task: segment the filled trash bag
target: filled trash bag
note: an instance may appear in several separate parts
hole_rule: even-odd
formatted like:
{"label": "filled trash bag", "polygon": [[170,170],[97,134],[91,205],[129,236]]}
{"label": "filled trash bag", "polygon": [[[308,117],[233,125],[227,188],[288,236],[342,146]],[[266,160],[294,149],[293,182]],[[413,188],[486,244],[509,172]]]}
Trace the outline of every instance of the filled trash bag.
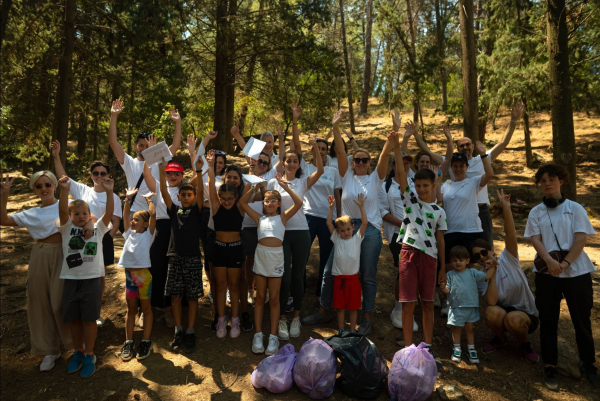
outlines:
{"label": "filled trash bag", "polygon": [[251,383],[256,388],[264,388],[273,393],[281,393],[290,389],[293,384],[293,369],[298,355],[295,351],[293,344],[286,344],[273,355],[262,360],[253,372],[251,376]]}
{"label": "filled trash bag", "polygon": [[437,368],[434,358],[426,348],[426,343],[421,343],[417,348],[414,344],[398,351],[394,356],[389,373],[388,382],[389,393],[394,401],[419,401],[428,399],[431,395],[433,391],[437,377]]}
{"label": "filled trash bag", "polygon": [[298,354],[295,366],[293,372],[294,381],[301,391],[305,392],[311,399],[321,399],[329,397],[334,391],[337,369],[337,360],[332,349],[322,340],[310,338],[302,347]]}
{"label": "filled trash bag", "polygon": [[384,381],[388,373],[387,363],[378,351],[374,343],[366,337],[358,334],[347,332],[324,339],[333,349],[336,355],[342,363],[340,375],[338,382],[342,389],[345,395],[355,398],[368,399],[377,398],[384,387]]}

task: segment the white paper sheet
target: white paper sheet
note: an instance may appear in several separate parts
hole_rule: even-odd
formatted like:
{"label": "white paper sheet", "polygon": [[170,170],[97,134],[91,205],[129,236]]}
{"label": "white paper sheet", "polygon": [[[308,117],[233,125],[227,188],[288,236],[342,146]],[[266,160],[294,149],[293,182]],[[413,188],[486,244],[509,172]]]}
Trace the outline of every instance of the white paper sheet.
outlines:
{"label": "white paper sheet", "polygon": [[243,174],[242,177],[244,182],[250,183],[251,185],[255,185],[261,183],[266,183],[267,181],[260,177],[255,175],[249,175]]}
{"label": "white paper sheet", "polygon": [[243,150],[244,155],[251,158],[256,160],[266,145],[266,142],[251,137],[247,143]]}
{"label": "white paper sheet", "polygon": [[[202,174],[206,173],[208,170],[209,166],[206,159],[204,154],[201,154],[200,150],[201,146],[198,149],[194,162],[195,165],[201,155],[203,162],[202,170]],[[195,168],[193,165],[192,168]]]}
{"label": "white paper sheet", "polygon": [[141,152],[148,166],[152,166],[161,163],[163,157],[167,161],[172,160],[172,155],[165,141],[163,141]]}

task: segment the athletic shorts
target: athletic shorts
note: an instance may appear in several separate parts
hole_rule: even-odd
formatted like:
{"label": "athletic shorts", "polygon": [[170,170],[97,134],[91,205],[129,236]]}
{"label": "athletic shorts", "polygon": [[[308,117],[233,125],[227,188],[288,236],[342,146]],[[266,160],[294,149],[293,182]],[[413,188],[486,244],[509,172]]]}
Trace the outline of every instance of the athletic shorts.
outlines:
{"label": "athletic shorts", "polygon": [[[100,316],[100,312],[102,301],[102,286],[101,277],[81,280],[67,279],[64,280],[62,303],[63,319],[65,323],[69,323],[78,320],[85,322],[95,322]],[[33,293],[29,296],[35,296]]]}
{"label": "athletic shorts", "polygon": [[529,334],[533,333],[537,328],[539,324],[539,319],[536,315],[531,315],[514,307],[510,306],[508,306],[496,305],[503,309],[508,313],[517,311],[525,313],[530,319],[531,322],[529,326],[528,333]]}
{"label": "athletic shorts", "polygon": [[399,268],[399,302],[416,302],[419,295],[422,301],[434,301],[436,285],[437,285],[437,259],[434,258],[419,250],[408,245],[403,245],[400,253]]}
{"label": "athletic shorts", "polygon": [[333,308],[338,309],[356,310],[361,308],[361,288],[360,281],[357,274],[353,275],[342,275],[334,276],[334,281]]}
{"label": "athletic shorts", "polygon": [[253,270],[254,274],[266,277],[273,278],[282,277],[284,272],[284,260],[283,247],[269,247],[259,244],[258,244],[256,249]]}
{"label": "athletic shorts", "polygon": [[247,256],[255,254],[258,243],[258,238],[257,227],[248,227],[242,229],[241,235],[244,248],[244,255]]}
{"label": "athletic shorts", "polygon": [[104,266],[106,267],[115,264],[114,255],[114,240],[110,233],[106,232],[102,240],[103,254]]}
{"label": "athletic shorts", "polygon": [[244,251],[242,241],[238,241],[229,243],[214,240],[214,257],[212,262],[214,267],[241,268],[245,259]]}
{"label": "athletic shorts", "polygon": [[165,288],[165,296],[176,297],[181,297],[185,296],[187,300],[196,300],[204,296],[202,278],[202,265],[201,258],[197,256],[170,256],[169,261],[166,285]]}
{"label": "athletic shorts", "polygon": [[448,319],[447,324],[458,327],[464,327],[466,323],[474,323],[480,320],[479,309],[478,307],[472,307],[456,308],[450,307],[448,315]]}
{"label": "athletic shorts", "polygon": [[138,269],[125,269],[126,283],[126,299],[132,298],[150,299],[152,294],[152,274],[148,268],[142,268]]}

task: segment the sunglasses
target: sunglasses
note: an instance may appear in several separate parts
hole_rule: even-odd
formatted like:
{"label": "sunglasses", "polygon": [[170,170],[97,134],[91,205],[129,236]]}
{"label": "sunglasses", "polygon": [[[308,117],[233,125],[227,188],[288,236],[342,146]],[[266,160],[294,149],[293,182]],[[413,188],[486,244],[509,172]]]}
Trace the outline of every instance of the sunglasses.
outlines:
{"label": "sunglasses", "polygon": [[482,249],[480,252],[473,254],[472,258],[472,262],[476,262],[480,260],[482,256],[485,257],[489,256],[488,255],[488,250]]}
{"label": "sunglasses", "polygon": [[353,160],[355,164],[368,164],[370,162],[370,158],[354,158]]}
{"label": "sunglasses", "polygon": [[44,183],[46,184],[37,184],[33,187],[39,190],[40,189],[45,188],[43,187],[47,188],[51,188],[53,184],[49,183]]}
{"label": "sunglasses", "polygon": [[171,175],[179,176],[183,174],[182,173],[177,171],[169,171],[165,173],[167,174],[166,175],[170,176]]}
{"label": "sunglasses", "polygon": [[92,175],[97,177],[98,176],[106,177],[105,176],[109,173],[105,172],[94,171],[93,170]]}
{"label": "sunglasses", "polygon": [[259,159],[257,160],[257,164],[267,166],[269,165],[269,161],[266,161]]}
{"label": "sunglasses", "polygon": [[213,150],[214,154],[217,155],[227,155],[227,153],[223,151],[219,150]]}

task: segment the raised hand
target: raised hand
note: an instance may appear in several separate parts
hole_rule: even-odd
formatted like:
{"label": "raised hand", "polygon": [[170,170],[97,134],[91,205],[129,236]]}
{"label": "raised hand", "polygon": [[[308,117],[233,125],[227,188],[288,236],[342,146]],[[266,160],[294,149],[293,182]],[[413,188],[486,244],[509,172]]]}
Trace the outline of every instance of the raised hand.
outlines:
{"label": "raised hand", "polygon": [[335,200],[334,196],[330,195],[329,195],[327,199],[328,199],[329,208],[332,209],[335,205]]}
{"label": "raised hand", "polygon": [[387,136],[387,140],[395,146],[399,145],[399,137],[395,131],[391,131]]}
{"label": "raised hand", "polygon": [[364,195],[365,194],[360,193],[362,194],[358,194],[358,196],[356,200],[353,200],[355,204],[359,206],[359,207],[364,206],[366,198]]}
{"label": "raised hand", "polygon": [[443,131],[446,138],[451,141],[453,138],[450,130],[447,124],[448,123],[443,123],[442,126]]}
{"label": "raised hand", "polygon": [[239,123],[236,123],[235,126],[232,127],[230,131],[233,136],[236,137],[239,135],[240,135],[239,128]]}
{"label": "raised hand", "polygon": [[112,102],[111,112],[111,115],[116,116],[121,113],[124,109],[123,101],[122,101],[119,99],[118,99]]}
{"label": "raised hand", "polygon": [[156,136],[153,134],[149,134],[151,135],[148,135],[147,139],[144,140],[146,141],[148,148],[149,148],[156,145]]}
{"label": "raised hand", "polygon": [[501,204],[503,207],[506,206],[510,207],[510,199],[511,195],[510,194],[506,194],[505,196],[503,189],[501,189],[496,191],[497,193],[498,199]]}
{"label": "raised hand", "polygon": [[189,154],[193,154],[196,150],[196,143],[197,143],[196,139],[194,135],[188,135],[187,140],[187,147]]}
{"label": "raised hand", "polygon": [[206,134],[206,137],[210,140],[212,140],[216,138],[218,134],[218,131],[213,131],[211,130],[210,132]]}
{"label": "raised hand", "polygon": [[62,190],[63,189],[68,190],[70,186],[70,180],[68,176],[63,175],[60,179],[59,177],[58,183]]}
{"label": "raised hand", "polygon": [[292,103],[291,107],[293,119],[294,123],[295,122],[300,118],[303,112],[302,108],[299,104],[299,101],[297,101]]}
{"label": "raised hand", "polygon": [[212,168],[214,166],[215,156],[214,150],[211,150],[207,153],[206,157],[206,161],[207,159],[208,166]]}
{"label": "raised hand", "polygon": [[169,118],[176,124],[181,123],[181,117],[178,111],[178,109],[173,108],[169,108]]}
{"label": "raised hand", "polygon": [[482,142],[481,141],[477,141],[475,147],[475,149],[479,155],[482,155],[486,153],[486,149]]}
{"label": "raised hand", "polygon": [[436,179],[439,179],[441,176],[440,165],[430,165],[429,168],[434,174]]}
{"label": "raised hand", "polygon": [[55,158],[59,158],[60,156],[60,151],[61,149],[60,142],[56,140],[52,142],[51,147],[51,152],[53,157]]}
{"label": "raised hand", "polygon": [[200,171],[202,168],[204,164],[204,159],[200,155],[196,161],[194,168],[195,171]]}
{"label": "raised hand", "polygon": [[511,112],[511,120],[514,120],[515,122],[520,120],[523,115],[524,109],[524,105],[522,101],[518,100]]}
{"label": "raised hand", "polygon": [[417,132],[417,129],[415,123],[409,120],[405,125],[405,128],[406,130],[411,132],[411,135],[415,135],[413,134]]}
{"label": "raised hand", "polygon": [[335,112],[333,117],[332,120],[332,125],[336,126],[337,125],[338,125],[341,120],[342,112],[342,110],[340,109]]}
{"label": "raised hand", "polygon": [[112,178],[108,178],[108,177],[101,181],[101,183],[103,187],[106,191],[113,191],[114,187],[114,181]]}
{"label": "raised hand", "polygon": [[136,194],[137,194],[139,189],[137,188],[127,188],[125,197],[128,199],[130,199]]}
{"label": "raised hand", "polygon": [[278,139],[283,139],[285,134],[281,125],[279,125],[278,127],[277,125]]}
{"label": "raised hand", "polygon": [[287,190],[289,182],[280,174],[282,173],[278,173],[276,177],[276,179],[280,186],[285,190]]}
{"label": "raised hand", "polygon": [[398,110],[394,110],[391,114],[393,125],[393,130],[395,131],[399,131],[401,127],[401,123],[402,119]]}
{"label": "raised hand", "polygon": [[6,176],[3,181],[0,182],[0,190],[2,194],[9,194],[12,184],[14,183],[15,177],[14,177]]}
{"label": "raised hand", "polygon": [[309,144],[311,147],[315,147],[317,143],[317,136],[316,134],[312,136],[309,136]]}

